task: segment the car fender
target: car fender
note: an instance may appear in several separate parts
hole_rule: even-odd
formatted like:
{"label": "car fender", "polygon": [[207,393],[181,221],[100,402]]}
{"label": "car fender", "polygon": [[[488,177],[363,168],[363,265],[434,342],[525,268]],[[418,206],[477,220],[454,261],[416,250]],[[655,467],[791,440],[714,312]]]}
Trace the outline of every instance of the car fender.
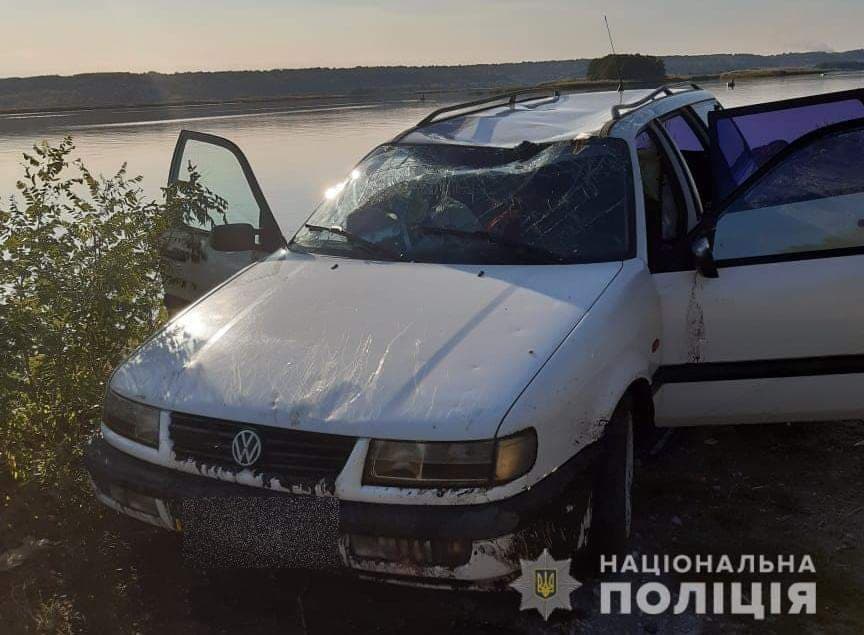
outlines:
{"label": "car fender", "polygon": [[531,486],[585,448],[599,440],[619,401],[636,380],[650,380],[659,363],[659,340],[661,329],[659,299],[649,272],[641,259],[626,261],[621,271],[512,405],[498,429],[499,438],[530,427],[536,428],[538,439],[537,457],[534,467],[523,479],[523,486]]}

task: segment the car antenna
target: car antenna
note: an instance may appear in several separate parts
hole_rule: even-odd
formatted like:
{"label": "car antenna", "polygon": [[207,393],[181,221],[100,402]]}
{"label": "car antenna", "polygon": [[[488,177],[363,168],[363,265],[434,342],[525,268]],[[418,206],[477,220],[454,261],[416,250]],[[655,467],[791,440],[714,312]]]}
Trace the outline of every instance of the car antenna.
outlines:
{"label": "car antenna", "polygon": [[604,15],[604,20],[609,40],[613,58],[615,62],[617,75],[619,80],[617,91],[623,95],[624,89],[624,84],[622,76],[620,62],[616,52],[610,26],[606,15]]}

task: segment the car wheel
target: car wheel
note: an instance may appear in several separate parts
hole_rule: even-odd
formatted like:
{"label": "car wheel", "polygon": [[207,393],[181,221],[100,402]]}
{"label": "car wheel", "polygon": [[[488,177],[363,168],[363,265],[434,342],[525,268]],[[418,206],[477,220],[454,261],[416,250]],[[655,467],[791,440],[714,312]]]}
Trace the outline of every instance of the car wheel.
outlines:
{"label": "car wheel", "polygon": [[602,442],[602,451],[595,475],[591,498],[592,518],[587,541],[587,550],[598,567],[600,555],[621,554],[628,544],[632,523],[632,488],[634,473],[634,416],[631,397],[627,396],[620,402],[608,424]]}
{"label": "car wheel", "polygon": [[634,472],[634,414],[631,397],[627,396],[620,402],[607,425],[603,436],[598,442],[598,452],[592,475],[585,479],[577,479],[568,495],[566,505],[559,511],[560,515],[539,522],[520,535],[520,558],[535,559],[545,547],[555,557],[569,552],[574,573],[581,580],[591,578],[599,572],[601,555],[622,554],[629,538],[632,516],[632,499],[631,494]]}

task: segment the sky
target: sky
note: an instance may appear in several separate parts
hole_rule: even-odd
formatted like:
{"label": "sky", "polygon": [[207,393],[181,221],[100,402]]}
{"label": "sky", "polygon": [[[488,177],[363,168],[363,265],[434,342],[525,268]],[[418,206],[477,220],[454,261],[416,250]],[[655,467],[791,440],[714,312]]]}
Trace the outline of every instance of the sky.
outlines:
{"label": "sky", "polygon": [[845,50],[864,47],[864,0],[657,0],[592,2],[575,0],[183,0],[0,0],[4,26],[0,47],[0,77],[108,71],[163,71],[290,68],[324,66],[457,64],[594,57],[610,52],[602,16],[608,13],[618,51],[668,55],[725,52],[775,53],[810,50]]}

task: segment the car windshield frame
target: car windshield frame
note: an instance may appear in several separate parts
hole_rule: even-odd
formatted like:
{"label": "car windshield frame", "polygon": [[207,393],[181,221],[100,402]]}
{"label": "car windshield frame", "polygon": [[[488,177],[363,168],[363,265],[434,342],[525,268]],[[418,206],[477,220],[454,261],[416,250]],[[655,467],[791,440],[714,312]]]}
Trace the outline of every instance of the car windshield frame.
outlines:
{"label": "car windshield frame", "polygon": [[[617,137],[591,136],[583,138],[536,144],[527,141],[513,148],[443,143],[415,143],[389,142],[375,147],[357,165],[346,180],[332,188],[289,241],[288,250],[359,260],[412,262],[453,265],[566,265],[624,261],[636,256],[636,227],[635,180],[633,175],[629,145],[626,140]],[[471,243],[482,245],[482,234],[492,234],[485,246],[492,249],[509,250],[506,259],[502,251],[498,259],[476,253],[463,259],[451,256],[448,252],[459,252],[454,246],[441,249],[439,256],[420,255],[402,251],[395,257],[387,257],[394,247],[383,243],[378,255],[362,247],[361,240],[372,245],[374,241],[341,223],[330,222],[330,218],[321,216],[322,208],[338,209],[340,196],[347,185],[361,174],[368,161],[388,151],[409,151],[413,148],[426,150],[436,149],[442,152],[470,152],[498,154],[498,163],[482,166],[467,167],[442,161],[438,168],[449,170],[470,172],[497,171],[504,176],[513,176],[506,169],[522,161],[530,161],[548,150],[553,157],[557,147],[562,150],[555,160],[538,163],[538,169],[521,171],[533,177],[544,167],[561,165],[566,158],[562,151],[570,146],[575,155],[589,148],[595,153],[598,146],[609,155],[585,158],[599,165],[603,159],[621,161],[620,173],[607,169],[599,178],[614,178],[621,187],[607,190],[620,194],[620,198],[584,225],[577,233],[586,230],[606,213],[622,214],[620,232],[616,235],[610,234],[610,241],[620,241],[620,245],[607,245],[607,253],[595,257],[559,255],[545,245],[525,239],[524,244],[480,226],[473,230],[463,230],[445,225],[439,227],[444,231],[426,233],[463,241],[462,248]],[[422,221],[406,224],[400,215],[383,213],[377,209],[378,216],[386,215],[401,223],[403,231],[430,229],[428,222],[434,216],[427,211]],[[377,210],[366,200],[341,215],[345,221],[365,207]],[[333,240],[316,240],[314,245],[302,239],[327,233],[327,228],[332,228]],[[403,178],[377,190],[375,196],[409,180]],[[515,215],[522,221],[531,219],[532,212],[521,214],[517,211]],[[418,172],[421,177],[435,173],[431,163],[426,172]],[[511,201],[519,191],[517,187],[511,193]],[[444,176],[439,180],[444,183],[450,177]],[[479,215],[473,219],[480,225]],[[620,220],[613,216],[612,223]],[[581,175],[574,172],[574,179]],[[550,257],[542,258],[544,252]],[[623,210],[615,211],[621,205]]]}

